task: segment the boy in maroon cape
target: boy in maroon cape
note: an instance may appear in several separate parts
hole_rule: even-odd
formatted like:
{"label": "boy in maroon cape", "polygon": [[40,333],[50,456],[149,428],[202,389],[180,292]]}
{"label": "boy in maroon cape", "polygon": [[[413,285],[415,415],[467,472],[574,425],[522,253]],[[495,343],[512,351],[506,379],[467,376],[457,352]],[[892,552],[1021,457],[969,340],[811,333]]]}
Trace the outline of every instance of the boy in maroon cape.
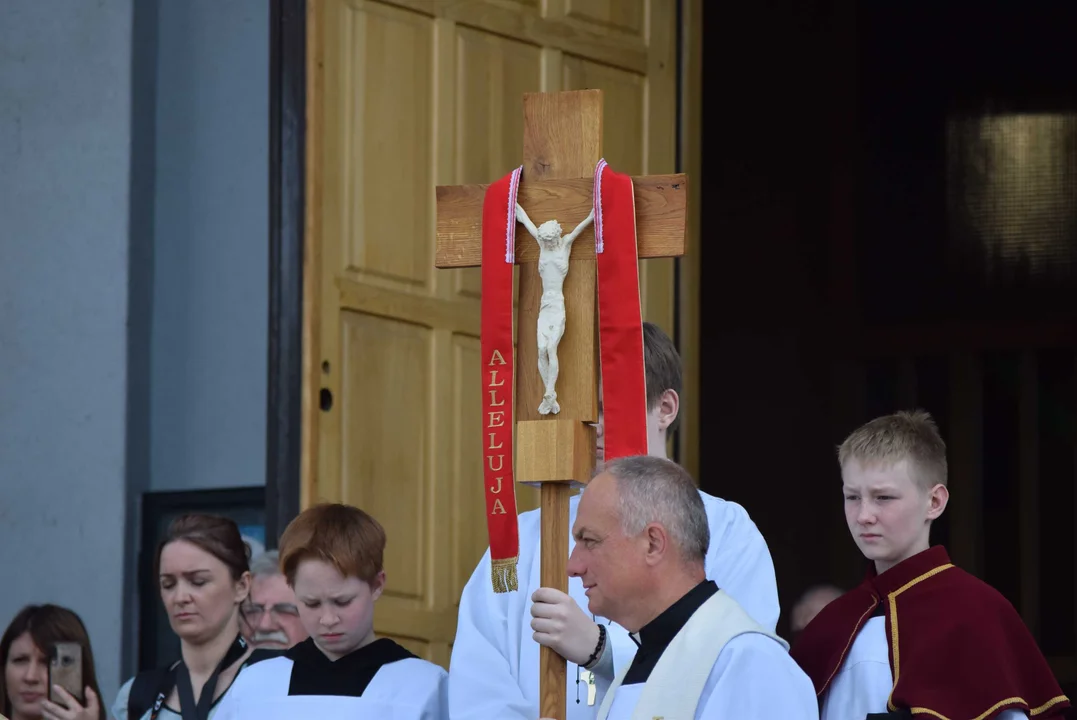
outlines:
{"label": "boy in maroon cape", "polygon": [[930,524],[944,512],[948,500],[946,448],[929,414],[918,410],[878,418],[855,430],[839,448],[847,524],[858,547],[873,565],[862,584],[826,606],[802,632],[791,654],[812,680],[821,702],[820,720],[860,720],[891,717],[975,720],[1060,717],[1071,706],[1028,630],[1010,603],[990,586],[951,564],[943,546],[929,547]]}

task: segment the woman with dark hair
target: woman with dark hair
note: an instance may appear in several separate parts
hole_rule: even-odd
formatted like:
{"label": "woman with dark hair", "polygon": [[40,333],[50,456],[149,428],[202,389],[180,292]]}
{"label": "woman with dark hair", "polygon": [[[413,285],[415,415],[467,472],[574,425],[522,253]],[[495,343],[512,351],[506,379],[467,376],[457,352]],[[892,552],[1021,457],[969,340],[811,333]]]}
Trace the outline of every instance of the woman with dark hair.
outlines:
{"label": "woman with dark hair", "polygon": [[170,667],[140,673],[122,686],[111,711],[116,720],[176,720],[193,717],[203,720],[213,717],[217,702],[229,689],[235,677],[251,654],[251,649],[240,634],[239,611],[250,589],[249,551],[235,523],[228,518],[206,515],[186,515],[173,521],[164,540],[157,549],[155,570],[161,597],[172,628],[181,640],[181,659]]}
{"label": "woman with dark hair", "polygon": [[[4,671],[0,681],[0,714],[14,720],[103,720],[99,702],[100,692],[97,681],[93,656],[87,631],[77,614],[66,608],[48,604],[27,606],[16,615],[0,639],[0,663]],[[60,687],[54,691],[64,701],[63,705],[49,701],[49,658],[56,643],[73,641],[82,647],[82,670],[85,706]]]}

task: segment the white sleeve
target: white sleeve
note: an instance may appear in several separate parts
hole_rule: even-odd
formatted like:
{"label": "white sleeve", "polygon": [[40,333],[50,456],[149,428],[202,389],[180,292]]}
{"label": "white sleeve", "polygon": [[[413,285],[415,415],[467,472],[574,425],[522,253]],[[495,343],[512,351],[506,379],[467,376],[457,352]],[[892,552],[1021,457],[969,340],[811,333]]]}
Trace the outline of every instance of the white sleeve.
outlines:
{"label": "white sleeve", "polygon": [[1019,709],[1008,709],[1003,711],[997,716],[996,720],[1027,720],[1028,714]]}
{"label": "white sleeve", "polygon": [[724,720],[729,717],[745,720],[819,720],[818,703],[812,682],[789,656],[785,649],[772,639],[757,633],[748,633],[732,639],[721,652],[705,688],[701,706],[696,715],[697,720]]}
{"label": "white sleeve", "polygon": [[766,630],[775,632],[780,613],[780,608],[774,568],[769,548],[754,522],[741,505],[704,495],[711,533],[711,539],[706,561],[706,575],[729,595],[758,623]]}
{"label": "white sleeve", "polygon": [[[448,684],[449,717],[453,720],[534,720],[535,712],[525,698],[511,670],[512,664],[509,655],[509,593],[493,593],[489,549],[472,574],[462,593],[458,616],[457,630],[451,657]],[[512,618],[511,623],[518,624],[518,619]]]}
{"label": "white sleeve", "polygon": [[597,690],[599,703],[611,686],[616,674],[613,649],[612,646],[613,639],[609,636],[610,628],[607,628],[607,642],[602,654],[597,664],[591,670],[595,679]]}
{"label": "white sleeve", "polygon": [[448,697],[448,675],[442,671],[438,676],[436,684],[432,687],[423,705],[419,720],[448,720],[449,716]]}

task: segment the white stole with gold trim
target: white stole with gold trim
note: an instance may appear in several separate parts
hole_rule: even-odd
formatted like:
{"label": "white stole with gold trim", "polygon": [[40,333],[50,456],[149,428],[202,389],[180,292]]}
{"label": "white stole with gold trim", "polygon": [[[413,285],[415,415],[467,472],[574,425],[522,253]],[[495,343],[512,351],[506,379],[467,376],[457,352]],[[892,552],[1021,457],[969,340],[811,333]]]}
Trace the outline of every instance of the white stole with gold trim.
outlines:
{"label": "white stole with gold trim", "polygon": [[[735,637],[747,633],[758,633],[772,638],[788,649],[787,642],[760,626],[725,592],[719,590],[701,606],[675,636],[661,656],[646,682],[631,716],[631,720],[693,720],[700,699],[713,667],[726,644]],[[617,691],[629,669],[628,665],[621,668],[602,701],[596,720],[607,720]]]}

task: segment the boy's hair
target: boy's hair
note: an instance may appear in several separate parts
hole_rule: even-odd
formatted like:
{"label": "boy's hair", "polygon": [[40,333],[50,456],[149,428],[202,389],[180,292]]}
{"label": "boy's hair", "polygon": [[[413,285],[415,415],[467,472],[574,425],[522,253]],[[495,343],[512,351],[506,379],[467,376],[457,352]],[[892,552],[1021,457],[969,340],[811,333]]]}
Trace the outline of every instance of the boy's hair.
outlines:
{"label": "boy's hair", "polygon": [[286,528],[279,542],[280,568],[290,586],[294,586],[297,567],[303,560],[314,559],[328,563],[344,576],[354,576],[370,584],[383,569],[383,556],[386,539],[384,528],[373,517],[358,508],[342,504],[320,504],[303,511]]}
{"label": "boy's hair", "polygon": [[[647,402],[647,410],[652,410],[660,403],[663,393],[667,390],[672,390],[681,395],[683,374],[680,356],[671,338],[655,324],[647,322],[643,322],[643,337]],[[671,434],[679,424],[680,413],[667,430]]]}
{"label": "boy's hair", "polygon": [[890,466],[903,460],[909,460],[911,478],[926,490],[939,484],[947,486],[947,471],[946,446],[931,415],[923,410],[899,412],[872,420],[851,433],[838,449],[839,465],[843,467],[849,460],[854,459],[864,465],[879,465]]}

